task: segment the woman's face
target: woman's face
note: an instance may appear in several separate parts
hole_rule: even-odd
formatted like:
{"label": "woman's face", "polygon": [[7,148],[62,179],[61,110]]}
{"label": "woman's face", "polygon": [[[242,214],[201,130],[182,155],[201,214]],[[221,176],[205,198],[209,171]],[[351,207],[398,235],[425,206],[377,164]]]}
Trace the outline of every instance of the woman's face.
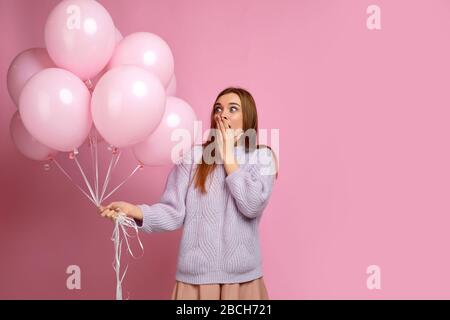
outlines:
{"label": "woman's face", "polygon": [[243,115],[242,110],[241,101],[238,95],[234,93],[227,93],[229,94],[222,95],[216,102],[214,106],[214,117],[218,116],[222,118],[226,126],[227,127],[234,130],[235,134],[239,134],[239,130],[243,130]]}

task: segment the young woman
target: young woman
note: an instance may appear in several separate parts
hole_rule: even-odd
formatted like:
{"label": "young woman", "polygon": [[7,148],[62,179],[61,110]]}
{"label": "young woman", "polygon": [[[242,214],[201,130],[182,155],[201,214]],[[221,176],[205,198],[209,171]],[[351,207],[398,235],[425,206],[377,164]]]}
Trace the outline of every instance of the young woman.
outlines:
{"label": "young woman", "polygon": [[194,146],[171,171],[167,180],[165,190],[159,203],[136,205],[124,202],[114,202],[105,207],[100,207],[101,215],[114,220],[120,210],[135,219],[141,229],[147,232],[171,231],[183,227],[183,231],[179,252],[175,285],[172,292],[172,299],[269,299],[262,272],[258,227],[264,208],[267,206],[277,172],[276,158],[270,148],[256,143],[258,125],[255,101],[249,92],[241,88],[230,87],[220,92],[214,104],[211,115],[211,132],[207,141],[202,145]]}

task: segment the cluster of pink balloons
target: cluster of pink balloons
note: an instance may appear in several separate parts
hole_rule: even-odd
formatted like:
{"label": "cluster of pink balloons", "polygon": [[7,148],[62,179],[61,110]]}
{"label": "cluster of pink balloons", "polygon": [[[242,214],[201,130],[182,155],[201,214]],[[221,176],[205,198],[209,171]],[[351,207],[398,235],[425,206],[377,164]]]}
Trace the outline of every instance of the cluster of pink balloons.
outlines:
{"label": "cluster of pink balloons", "polygon": [[173,152],[176,142],[173,137],[175,129],[183,129],[191,138],[182,146],[184,150],[190,148],[194,142],[195,113],[188,103],[176,97],[176,83],[173,54],[167,43],[157,35],[146,32],[137,32],[124,37],[115,26],[107,10],[95,0],[63,0],[50,12],[45,27],[45,47],[26,50],[15,57],[9,68],[7,78],[8,91],[18,110],[11,120],[10,130],[13,141],[20,152],[31,159],[46,160],[54,157],[57,152],[73,152],[84,143],[92,130],[96,130],[107,143],[116,148],[132,147],[134,155],[141,164],[152,165],[166,164],[174,161]]}

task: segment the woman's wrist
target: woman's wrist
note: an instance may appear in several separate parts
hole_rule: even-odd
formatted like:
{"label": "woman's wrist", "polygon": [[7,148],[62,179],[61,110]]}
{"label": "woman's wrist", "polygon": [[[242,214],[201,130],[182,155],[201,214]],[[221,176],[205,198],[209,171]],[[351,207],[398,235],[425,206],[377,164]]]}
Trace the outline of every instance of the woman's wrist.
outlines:
{"label": "woman's wrist", "polygon": [[136,219],[134,220],[142,221],[143,219],[143,213],[140,207],[139,206],[135,206],[135,209],[133,213],[131,214],[133,215],[132,218]]}
{"label": "woman's wrist", "polygon": [[235,171],[239,168],[239,166],[234,156],[233,157],[231,160],[227,161],[225,161],[224,166],[225,170],[228,176],[229,175]]}

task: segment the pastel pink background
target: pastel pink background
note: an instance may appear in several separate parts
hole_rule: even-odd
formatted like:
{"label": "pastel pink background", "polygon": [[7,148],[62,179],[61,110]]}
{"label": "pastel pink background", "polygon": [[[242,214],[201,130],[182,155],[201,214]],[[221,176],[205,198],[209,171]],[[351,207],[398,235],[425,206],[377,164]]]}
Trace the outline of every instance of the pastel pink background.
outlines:
{"label": "pastel pink background", "polygon": [[[450,257],[448,251],[450,240],[450,146],[450,3],[444,0],[418,1],[313,0],[303,1],[234,0],[220,1],[198,0],[181,1],[167,0],[101,0],[123,35],[138,31],[157,33],[168,42],[174,53],[179,96],[189,102],[208,127],[210,109],[217,93],[226,86],[236,85],[248,88],[256,98],[261,128],[280,129],[280,173],[269,205],[261,222],[264,277],[271,299],[400,298],[450,298]],[[115,280],[112,268],[113,248],[110,239],[113,224],[97,215],[95,208],[54,168],[46,172],[40,164],[22,157],[15,149],[9,137],[9,121],[15,109],[6,89],[6,71],[13,57],[26,48],[44,46],[43,31],[47,15],[59,0],[0,0],[0,153],[0,255],[0,298],[114,299]],[[142,235],[145,251],[143,259],[132,261],[124,285],[124,295],[134,299],[168,299],[173,286],[180,235],[180,231]],[[117,193],[112,199],[149,204],[159,201],[170,166],[159,168],[145,168]],[[369,31],[366,27],[366,7],[374,3],[381,7],[382,31]],[[81,266],[81,290],[67,290],[65,268],[73,264]],[[374,264],[381,267],[381,290],[368,290],[366,268]],[[114,181],[119,181],[136,165],[130,151],[125,152]],[[73,164],[61,155],[61,161],[76,176]]]}

